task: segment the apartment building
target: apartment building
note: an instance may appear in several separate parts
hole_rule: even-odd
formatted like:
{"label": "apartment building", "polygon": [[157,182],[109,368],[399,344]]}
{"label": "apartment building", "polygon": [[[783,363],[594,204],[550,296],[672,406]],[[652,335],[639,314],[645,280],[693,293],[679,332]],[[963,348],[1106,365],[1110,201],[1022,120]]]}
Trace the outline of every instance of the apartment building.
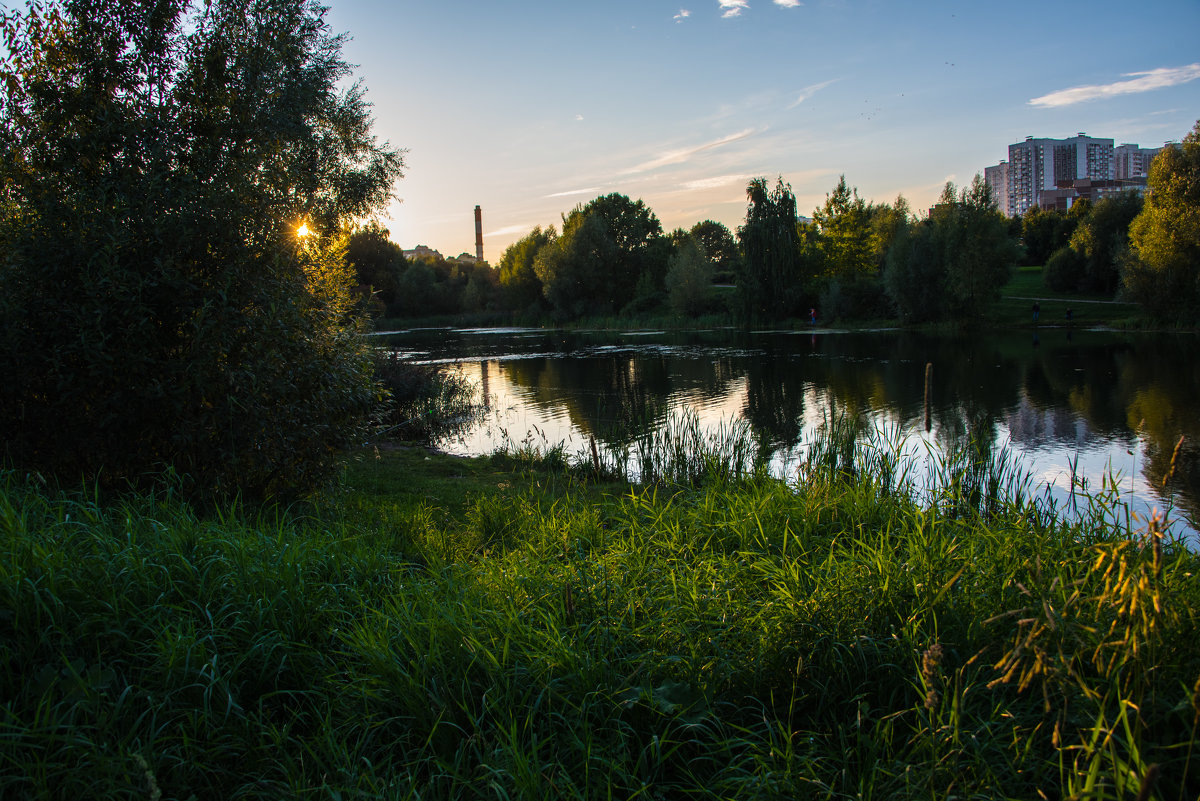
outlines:
{"label": "apartment building", "polygon": [[1136,144],[1122,144],[1114,149],[1113,160],[1113,179],[1128,179],[1148,177],[1150,165],[1154,158],[1161,152],[1163,148],[1142,148]]}
{"label": "apartment building", "polygon": [[1000,207],[1010,216],[1021,216],[1032,206],[1039,204],[1042,194],[1079,179],[1108,180],[1113,178],[1114,143],[1112,139],[1093,138],[1081,133],[1072,138],[1058,139],[1028,137],[1024,142],[1008,146],[1007,202]]}
{"label": "apartment building", "polygon": [[1007,214],[1009,205],[1009,166],[1007,161],[1001,161],[998,165],[986,167],[984,173],[985,182],[990,186],[997,201],[998,207],[1001,211]]}

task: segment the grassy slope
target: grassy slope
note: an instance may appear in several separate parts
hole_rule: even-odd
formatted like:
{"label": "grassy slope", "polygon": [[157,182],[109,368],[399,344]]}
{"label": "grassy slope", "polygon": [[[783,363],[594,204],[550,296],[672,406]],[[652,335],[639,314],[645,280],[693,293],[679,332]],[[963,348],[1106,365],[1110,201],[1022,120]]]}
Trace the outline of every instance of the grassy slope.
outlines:
{"label": "grassy slope", "polygon": [[1200,787],[1193,751],[1200,656],[1195,556],[1169,549],[1160,562],[1097,522],[1071,529],[1014,500],[983,520],[963,506],[977,482],[961,472],[935,509],[916,505],[906,495],[818,470],[798,489],[764,478],[671,489],[588,483],[579,472],[546,471],[519,459],[460,460],[415,449],[362,455],[348,466],[348,490],[304,513],[231,513],[203,521],[166,496],[100,506],[94,499],[53,497],[8,475],[0,501],[0,797],[163,797],[548,798],[1036,797],[1080,794],[1089,780],[1112,797],[1132,797],[1155,762],[1162,766],[1154,798],[1195,797]]}
{"label": "grassy slope", "polygon": [[1138,309],[1135,304],[1113,301],[1107,297],[1072,294],[1058,294],[1046,288],[1042,275],[1042,267],[1019,267],[1012,279],[1001,290],[1001,297],[988,311],[989,322],[999,327],[1032,327],[1032,302],[1029,298],[1041,298],[1039,324],[1043,326],[1067,325],[1066,312],[1070,308],[1073,313],[1073,324],[1077,326],[1125,326],[1138,315]]}

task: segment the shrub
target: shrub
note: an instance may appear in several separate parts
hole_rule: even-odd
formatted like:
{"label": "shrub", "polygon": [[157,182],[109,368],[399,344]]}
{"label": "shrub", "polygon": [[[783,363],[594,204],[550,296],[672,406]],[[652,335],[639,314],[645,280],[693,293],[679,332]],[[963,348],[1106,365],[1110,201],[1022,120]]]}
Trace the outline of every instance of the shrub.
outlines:
{"label": "shrub", "polygon": [[446,372],[435,365],[424,365],[402,360],[395,351],[378,349],[374,353],[375,376],[379,391],[376,409],[376,433],[379,438],[399,439],[430,444],[440,436],[451,432],[470,419],[477,408],[474,387],[459,374]]}
{"label": "shrub", "polygon": [[1087,263],[1085,257],[1069,246],[1061,248],[1053,253],[1044,268],[1043,279],[1047,287],[1054,292],[1065,293],[1076,291],[1083,279],[1087,268]]}

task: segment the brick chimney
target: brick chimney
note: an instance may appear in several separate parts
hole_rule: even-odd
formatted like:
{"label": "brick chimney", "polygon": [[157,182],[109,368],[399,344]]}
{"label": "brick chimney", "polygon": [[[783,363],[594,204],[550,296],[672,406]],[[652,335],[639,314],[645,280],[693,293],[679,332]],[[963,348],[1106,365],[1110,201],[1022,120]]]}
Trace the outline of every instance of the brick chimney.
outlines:
{"label": "brick chimney", "polygon": [[476,261],[483,262],[483,245],[482,222],[482,214],[480,205],[476,205],[474,209],[475,221]]}

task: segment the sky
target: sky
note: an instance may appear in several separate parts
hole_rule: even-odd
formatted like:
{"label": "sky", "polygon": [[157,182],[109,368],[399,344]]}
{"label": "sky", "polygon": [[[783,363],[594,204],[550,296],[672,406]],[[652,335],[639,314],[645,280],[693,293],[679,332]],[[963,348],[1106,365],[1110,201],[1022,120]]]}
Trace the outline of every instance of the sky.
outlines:
{"label": "sky", "polygon": [[405,173],[380,220],[404,249],[426,244],[448,256],[474,252],[474,206],[482,206],[485,259],[496,265],[507,247],[537,226],[561,228],[562,214],[601,195],[616,192],[647,203],[668,231],[711,218],[735,230],[745,217],[747,182],[760,176],[789,182],[804,216],[823,203],[841,175],[869,201],[891,203],[902,194],[915,211],[932,206],[947,180],[961,185],[1007,156],[1007,146],[1031,137],[1065,138],[1081,133],[1154,148],[1183,138],[1200,117],[1200,0],[1147,0],[1143,2],[900,2],[884,0],[562,0],[326,0],[331,31],[349,35],[342,51],[371,102],[376,137],[404,151]]}

